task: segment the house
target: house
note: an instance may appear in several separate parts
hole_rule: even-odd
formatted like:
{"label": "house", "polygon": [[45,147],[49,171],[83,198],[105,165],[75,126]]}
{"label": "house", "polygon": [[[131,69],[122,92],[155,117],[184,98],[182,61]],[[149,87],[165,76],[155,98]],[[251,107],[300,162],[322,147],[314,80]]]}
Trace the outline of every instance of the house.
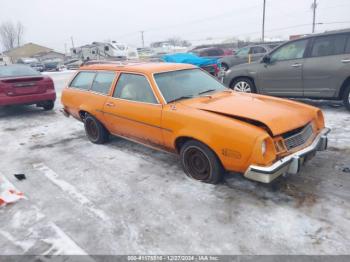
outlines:
{"label": "house", "polygon": [[11,64],[11,61],[9,57],[1,53],[0,54],[0,65],[4,65]]}
{"label": "house", "polygon": [[10,59],[12,63],[16,63],[19,58],[34,57],[39,58],[37,59],[42,60],[41,57],[46,58],[64,58],[64,54],[59,53],[54,51],[53,49],[46,47],[33,43],[28,43],[23,45],[9,50],[4,52],[3,54],[10,58]]}
{"label": "house", "polygon": [[40,61],[51,60],[59,60],[64,61],[65,57],[65,54],[55,51],[52,50],[48,52],[41,52],[36,54],[31,57],[36,58]]}

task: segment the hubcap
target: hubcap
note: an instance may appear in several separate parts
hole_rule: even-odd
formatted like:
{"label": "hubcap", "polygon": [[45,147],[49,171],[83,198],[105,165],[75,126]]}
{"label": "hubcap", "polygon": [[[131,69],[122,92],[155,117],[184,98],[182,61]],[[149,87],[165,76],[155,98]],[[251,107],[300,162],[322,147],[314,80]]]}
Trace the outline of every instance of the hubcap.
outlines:
{"label": "hubcap", "polygon": [[94,140],[96,140],[98,137],[98,130],[97,126],[95,122],[91,120],[90,120],[86,123],[87,131],[88,135]]}
{"label": "hubcap", "polygon": [[185,163],[188,170],[191,176],[195,179],[199,180],[203,180],[207,179],[210,175],[210,164],[208,159],[204,153],[200,150],[196,148],[191,148],[189,149],[188,149],[184,157],[185,157]]}
{"label": "hubcap", "polygon": [[245,81],[241,81],[237,82],[234,86],[233,90],[236,91],[240,92],[251,93],[251,88],[249,84]]}

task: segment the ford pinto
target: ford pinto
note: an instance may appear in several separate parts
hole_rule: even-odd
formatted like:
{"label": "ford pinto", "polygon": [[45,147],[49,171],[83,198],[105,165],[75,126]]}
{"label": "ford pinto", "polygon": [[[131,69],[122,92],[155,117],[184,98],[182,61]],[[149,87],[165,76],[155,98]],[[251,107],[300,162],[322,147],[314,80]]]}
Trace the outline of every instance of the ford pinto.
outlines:
{"label": "ford pinto", "polygon": [[119,64],[103,64],[81,67],[62,94],[63,113],[67,116],[71,116],[83,122],[87,136],[91,142],[99,144],[107,142],[110,135],[119,136],[158,149],[178,154],[185,173],[191,178],[208,183],[218,183],[226,171],[243,174],[247,179],[268,183],[284,173],[296,174],[307,160],[314,156],[316,151],[321,151],[327,149],[327,136],[329,129],[325,127],[323,114],[320,109],[297,102],[262,95],[238,93],[228,89],[210,75],[195,66],[184,64],[160,63],[121,63]]}

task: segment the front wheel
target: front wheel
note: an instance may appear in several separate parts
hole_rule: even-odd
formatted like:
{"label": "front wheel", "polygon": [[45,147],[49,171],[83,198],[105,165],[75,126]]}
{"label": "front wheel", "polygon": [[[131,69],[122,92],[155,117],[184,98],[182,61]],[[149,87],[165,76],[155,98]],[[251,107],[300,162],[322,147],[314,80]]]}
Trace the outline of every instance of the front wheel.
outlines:
{"label": "front wheel", "polygon": [[234,91],[248,93],[256,93],[256,89],[254,83],[248,78],[238,78],[231,83],[230,88],[234,90]]}
{"label": "front wheel", "polygon": [[105,127],[100,123],[97,119],[90,115],[87,115],[84,120],[84,125],[87,136],[92,143],[98,144],[102,144],[108,141],[109,137],[109,134]]}
{"label": "front wheel", "polygon": [[343,101],[344,105],[347,109],[348,110],[350,111],[350,84],[346,87],[343,97]]}
{"label": "front wheel", "polygon": [[220,161],[214,152],[208,147],[202,143],[194,140],[190,140],[183,145],[180,151],[181,164],[187,176],[202,182],[214,184],[218,183],[222,178],[224,173],[224,169],[222,166]]}

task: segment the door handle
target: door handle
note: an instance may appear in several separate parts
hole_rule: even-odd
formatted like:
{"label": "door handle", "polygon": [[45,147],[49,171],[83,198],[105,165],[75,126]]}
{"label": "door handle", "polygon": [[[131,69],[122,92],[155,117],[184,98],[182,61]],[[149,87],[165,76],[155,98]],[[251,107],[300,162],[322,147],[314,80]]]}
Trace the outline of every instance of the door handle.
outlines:
{"label": "door handle", "polygon": [[350,63],[350,59],[344,59],[340,61],[343,63]]}
{"label": "door handle", "polygon": [[302,64],[300,63],[297,63],[290,65],[295,68],[298,68],[302,66]]}
{"label": "door handle", "polygon": [[106,106],[110,107],[114,107],[115,105],[115,104],[111,102],[107,102],[109,103],[106,103]]}

